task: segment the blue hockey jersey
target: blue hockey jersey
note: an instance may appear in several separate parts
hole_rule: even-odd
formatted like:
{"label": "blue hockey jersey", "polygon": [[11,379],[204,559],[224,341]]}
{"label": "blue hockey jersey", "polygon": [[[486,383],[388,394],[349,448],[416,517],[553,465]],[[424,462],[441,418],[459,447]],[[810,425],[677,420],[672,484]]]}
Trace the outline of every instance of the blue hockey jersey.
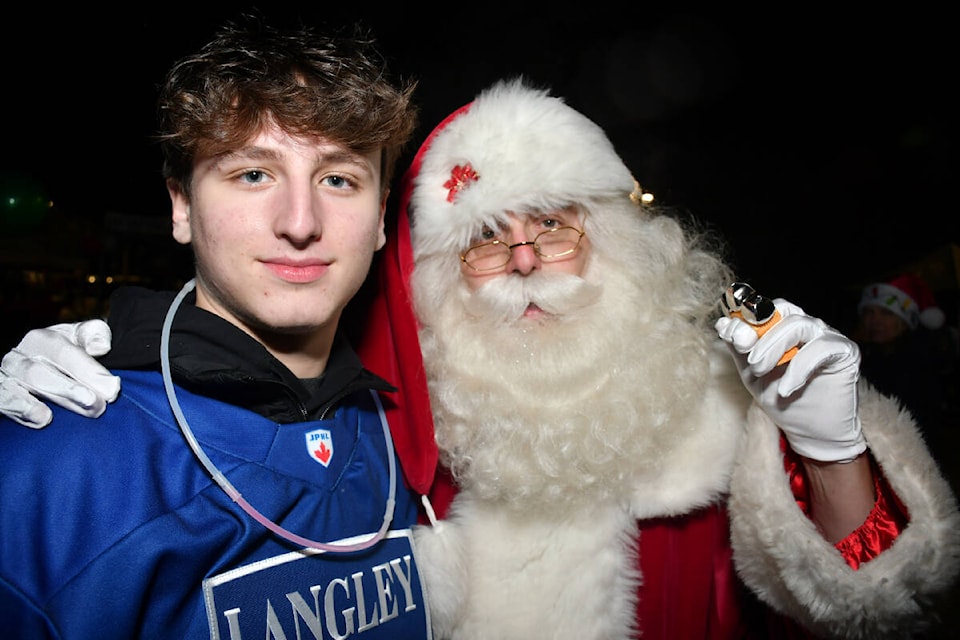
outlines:
{"label": "blue hockey jersey", "polygon": [[429,638],[429,616],[409,530],[418,516],[414,496],[397,476],[395,496],[390,495],[387,444],[372,390],[349,385],[321,414],[301,422],[281,423],[242,407],[177,388],[177,398],[201,449],[247,502],[267,518],[301,537],[323,542],[364,540],[380,529],[391,498],[396,500],[388,536],[369,549],[347,553],[318,551],[286,541],[250,516],[214,481],[188,445],[173,416],[158,371],[114,371],[122,376],[122,394],[101,419],[90,419],[56,408],[53,423],[37,432],[0,420],[0,629],[10,638],[120,639],[133,638],[289,638]]}

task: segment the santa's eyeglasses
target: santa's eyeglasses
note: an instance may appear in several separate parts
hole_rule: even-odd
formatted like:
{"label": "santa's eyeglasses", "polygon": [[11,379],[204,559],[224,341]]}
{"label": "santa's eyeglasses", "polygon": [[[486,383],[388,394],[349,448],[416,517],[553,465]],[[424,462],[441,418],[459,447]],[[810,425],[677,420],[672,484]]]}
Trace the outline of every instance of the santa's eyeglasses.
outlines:
{"label": "santa's eyeglasses", "polygon": [[585,232],[569,225],[546,230],[538,234],[533,240],[510,244],[497,240],[474,245],[460,255],[461,262],[475,271],[490,271],[502,268],[510,261],[513,249],[521,246],[530,245],[541,260],[550,261],[572,254],[577,250]]}

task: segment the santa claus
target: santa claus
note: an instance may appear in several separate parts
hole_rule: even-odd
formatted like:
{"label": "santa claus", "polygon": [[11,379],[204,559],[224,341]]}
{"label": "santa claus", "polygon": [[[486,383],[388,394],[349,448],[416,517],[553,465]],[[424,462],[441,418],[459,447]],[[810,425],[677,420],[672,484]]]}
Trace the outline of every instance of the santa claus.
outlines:
{"label": "santa claus", "polygon": [[[382,262],[380,314],[360,347],[368,366],[401,381],[400,408],[423,430],[431,412],[419,404],[417,390],[426,381],[442,472],[433,487],[433,505],[443,518],[418,531],[436,637],[466,639],[728,638],[800,633],[781,618],[758,613],[755,597],[816,633],[849,637],[890,637],[922,629],[929,598],[944,590],[958,571],[957,503],[926,450],[909,415],[858,381],[859,352],[853,343],[787,301],[776,300],[784,321],[762,339],[742,320],[717,317],[717,301],[734,275],[697,231],[640,203],[640,188],[601,128],[558,98],[517,80],[495,84],[442,122],[423,144],[402,184],[399,223]],[[420,449],[423,480],[433,478],[429,455]],[[792,345],[802,348],[788,365],[776,364]],[[824,482],[845,501],[823,500]]]}

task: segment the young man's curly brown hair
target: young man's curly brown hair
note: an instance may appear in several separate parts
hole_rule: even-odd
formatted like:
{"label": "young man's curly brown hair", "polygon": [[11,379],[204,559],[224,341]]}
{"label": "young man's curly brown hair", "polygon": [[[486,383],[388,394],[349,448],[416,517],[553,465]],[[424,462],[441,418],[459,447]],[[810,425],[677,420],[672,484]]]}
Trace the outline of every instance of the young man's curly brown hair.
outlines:
{"label": "young man's curly brown hair", "polygon": [[416,128],[417,112],[412,100],[415,82],[392,83],[385,59],[377,49],[374,37],[358,24],[331,34],[321,34],[306,25],[284,32],[264,24],[256,17],[245,16],[238,22],[228,22],[200,52],[178,61],[168,73],[161,88],[158,105],[160,128],[159,138],[164,157],[163,177],[174,181],[188,196],[194,160],[239,148],[272,120],[290,135],[316,135],[361,153],[382,147],[382,189],[388,189],[400,154]]}

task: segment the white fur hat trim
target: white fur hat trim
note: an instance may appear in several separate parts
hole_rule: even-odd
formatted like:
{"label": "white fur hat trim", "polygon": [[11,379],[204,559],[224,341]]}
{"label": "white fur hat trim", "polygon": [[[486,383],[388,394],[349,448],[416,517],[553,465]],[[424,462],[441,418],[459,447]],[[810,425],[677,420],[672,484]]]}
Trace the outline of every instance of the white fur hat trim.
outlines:
{"label": "white fur hat trim", "polygon": [[508,212],[548,211],[605,197],[629,197],[638,186],[603,130],[589,119],[546,91],[528,86],[520,79],[499,82],[481,93],[464,112],[435,133],[415,180],[411,202],[419,254],[464,249],[481,227],[503,217]]}

